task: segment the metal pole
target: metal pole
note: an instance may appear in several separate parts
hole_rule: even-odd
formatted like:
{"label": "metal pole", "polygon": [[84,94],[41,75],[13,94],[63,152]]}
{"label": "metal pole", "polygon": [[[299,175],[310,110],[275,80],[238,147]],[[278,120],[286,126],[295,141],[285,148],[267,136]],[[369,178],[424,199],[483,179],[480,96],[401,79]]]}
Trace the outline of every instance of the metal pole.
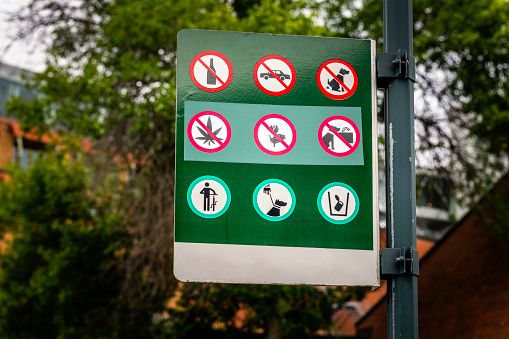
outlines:
{"label": "metal pole", "polygon": [[[412,79],[408,77],[409,61],[413,61],[413,27],[412,0],[384,0],[384,52],[399,54],[399,62],[396,58],[392,64],[400,64],[395,66],[407,69],[397,77],[389,81],[385,90],[385,120],[386,146],[387,248],[405,248],[405,262],[414,257],[416,247],[415,176],[414,121],[414,92]],[[389,276],[387,296],[388,304],[388,338],[418,338],[418,319],[417,276],[407,271],[407,274]],[[414,67],[414,63],[409,66]]]}

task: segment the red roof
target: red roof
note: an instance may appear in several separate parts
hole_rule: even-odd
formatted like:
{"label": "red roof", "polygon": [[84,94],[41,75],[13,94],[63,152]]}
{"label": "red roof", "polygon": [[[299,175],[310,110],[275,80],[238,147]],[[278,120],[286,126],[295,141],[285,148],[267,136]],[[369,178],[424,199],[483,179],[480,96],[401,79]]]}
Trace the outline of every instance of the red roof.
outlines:
{"label": "red roof", "polygon": [[48,143],[58,137],[56,133],[51,133],[51,135],[45,134],[40,135],[35,128],[27,132],[23,132],[20,126],[19,122],[8,118],[0,117],[0,122],[6,124],[10,129],[13,135],[17,137],[20,136],[25,139],[38,142],[44,143]]}

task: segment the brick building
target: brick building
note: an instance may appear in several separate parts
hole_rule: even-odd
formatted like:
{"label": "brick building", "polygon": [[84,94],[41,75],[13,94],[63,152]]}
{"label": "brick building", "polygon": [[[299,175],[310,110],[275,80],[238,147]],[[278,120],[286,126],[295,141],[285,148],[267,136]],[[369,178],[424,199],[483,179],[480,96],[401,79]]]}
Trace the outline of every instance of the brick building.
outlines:
{"label": "brick building", "polygon": [[[420,275],[418,281],[418,297],[419,339],[436,338],[488,338],[492,339],[509,338],[509,239],[489,230],[499,230],[504,226],[509,233],[509,175],[505,175],[495,187],[436,244],[420,262]],[[384,296],[365,316],[356,323],[357,331],[357,338],[387,338],[387,311],[386,300]]]}
{"label": "brick building", "polygon": [[[340,309],[335,312],[333,316],[333,327],[330,334],[344,338],[357,338],[356,322],[357,322],[383,299],[386,297],[387,287],[386,281],[382,280],[380,288],[374,291],[367,293],[364,299],[360,301],[351,301],[347,303]],[[430,249],[434,246],[435,241],[421,237],[417,237],[417,249],[421,258],[427,254]],[[384,229],[380,234],[380,243],[381,247],[386,247],[386,233]]]}

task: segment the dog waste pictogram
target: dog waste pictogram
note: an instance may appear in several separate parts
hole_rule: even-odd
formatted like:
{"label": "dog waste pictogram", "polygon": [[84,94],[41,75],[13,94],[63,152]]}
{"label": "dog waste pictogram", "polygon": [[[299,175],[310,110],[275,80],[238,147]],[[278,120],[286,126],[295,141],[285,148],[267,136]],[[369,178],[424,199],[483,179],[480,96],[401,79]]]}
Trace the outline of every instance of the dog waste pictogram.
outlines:
{"label": "dog waste pictogram", "polygon": [[256,211],[263,219],[270,221],[280,221],[284,220],[290,216],[295,208],[296,202],[296,197],[292,188],[284,181],[277,179],[268,179],[259,184],[256,188],[253,195],[253,204]]}
{"label": "dog waste pictogram", "polygon": [[339,100],[345,99],[353,95],[357,88],[358,82],[358,77],[354,68],[348,63],[344,61],[335,59],[336,60],[330,60],[322,64],[318,70],[316,78],[317,84],[321,92],[328,97],[332,99]]}

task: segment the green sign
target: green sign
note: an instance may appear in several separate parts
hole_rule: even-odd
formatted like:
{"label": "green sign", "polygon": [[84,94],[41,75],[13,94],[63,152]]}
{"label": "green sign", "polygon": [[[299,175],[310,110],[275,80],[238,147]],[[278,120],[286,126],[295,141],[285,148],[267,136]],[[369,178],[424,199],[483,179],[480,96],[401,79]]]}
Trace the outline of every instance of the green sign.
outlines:
{"label": "green sign", "polygon": [[176,167],[175,210],[175,276],[184,281],[212,281],[223,282],[343,285],[379,285],[378,262],[379,255],[375,91],[375,41],[364,40],[193,30],[182,30],[178,37],[177,74]]}

